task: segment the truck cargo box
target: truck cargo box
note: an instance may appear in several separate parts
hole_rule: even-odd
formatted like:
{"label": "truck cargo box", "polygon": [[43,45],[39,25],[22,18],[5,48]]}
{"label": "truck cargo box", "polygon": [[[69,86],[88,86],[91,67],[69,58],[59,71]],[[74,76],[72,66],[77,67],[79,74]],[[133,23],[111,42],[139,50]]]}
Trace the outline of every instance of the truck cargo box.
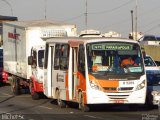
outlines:
{"label": "truck cargo box", "polygon": [[3,39],[4,59],[4,71],[8,72],[8,73],[28,80],[31,75],[31,67],[32,66],[28,65],[28,57],[31,53],[31,48],[36,45],[44,45],[44,42],[41,37],[54,37],[71,36],[75,36],[76,32],[76,26],[63,23],[61,23],[53,21],[49,21],[45,20],[46,21],[24,21],[4,22],[3,25]]}

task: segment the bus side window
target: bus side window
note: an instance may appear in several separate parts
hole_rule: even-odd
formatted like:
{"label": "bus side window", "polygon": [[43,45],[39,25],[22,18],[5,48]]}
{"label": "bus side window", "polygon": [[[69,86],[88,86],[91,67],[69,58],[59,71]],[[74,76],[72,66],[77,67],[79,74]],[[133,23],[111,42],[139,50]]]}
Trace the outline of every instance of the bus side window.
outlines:
{"label": "bus side window", "polygon": [[83,72],[85,71],[85,60],[84,47],[85,46],[81,45],[79,46],[78,59],[78,71]]}
{"label": "bus side window", "polygon": [[55,47],[55,51],[54,64],[54,69],[57,70],[58,70],[60,66],[59,62],[60,64],[60,45],[58,44],[57,43]]}
{"label": "bus side window", "polygon": [[60,70],[67,70],[68,68],[69,54],[69,45],[67,44],[62,44],[60,50],[60,63],[59,61],[60,65]]}

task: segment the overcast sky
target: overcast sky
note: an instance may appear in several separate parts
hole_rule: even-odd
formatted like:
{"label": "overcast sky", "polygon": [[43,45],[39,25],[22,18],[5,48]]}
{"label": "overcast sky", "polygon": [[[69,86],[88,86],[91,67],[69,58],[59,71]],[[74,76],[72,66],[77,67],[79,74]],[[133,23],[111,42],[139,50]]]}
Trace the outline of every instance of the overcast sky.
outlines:
{"label": "overcast sky", "polygon": [[[0,15],[10,16],[12,15],[18,17],[19,20],[36,20],[45,19],[45,14],[47,18],[47,19],[52,20],[63,21],[68,23],[75,24],[77,25],[78,31],[84,30],[86,28],[85,23],[85,17],[84,13],[86,12],[86,0],[0,0]],[[104,33],[110,31],[110,30],[115,31],[121,33],[123,37],[128,37],[129,32],[133,31],[132,30],[131,21],[132,21],[131,16],[131,12],[129,11],[133,10],[134,21],[135,23],[135,12],[136,0],[87,0],[88,5],[87,9],[88,13],[88,17],[87,28],[90,29],[95,29],[99,30]],[[160,0],[137,0],[138,2],[137,7],[138,5],[137,13],[139,14],[137,15],[138,21],[137,23],[138,27],[138,31],[147,34],[153,34],[160,35]],[[45,9],[46,7],[46,15],[45,13]],[[45,7],[45,2],[46,2],[46,6]]]}

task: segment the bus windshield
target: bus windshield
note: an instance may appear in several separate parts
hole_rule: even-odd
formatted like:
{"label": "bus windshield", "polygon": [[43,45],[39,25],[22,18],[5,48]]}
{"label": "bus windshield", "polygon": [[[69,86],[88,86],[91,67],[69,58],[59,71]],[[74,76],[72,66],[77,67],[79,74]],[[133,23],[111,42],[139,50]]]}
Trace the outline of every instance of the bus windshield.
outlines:
{"label": "bus windshield", "polygon": [[39,50],[38,53],[38,63],[39,67],[43,67],[44,55],[44,50]]}
{"label": "bus windshield", "polygon": [[134,43],[116,42],[104,42],[98,43],[94,42],[96,43],[88,43],[87,46],[87,54],[88,68],[89,74],[117,74],[121,75],[126,74],[135,74],[139,73],[141,74],[144,72],[143,61],[141,52],[140,47],[139,45]]}

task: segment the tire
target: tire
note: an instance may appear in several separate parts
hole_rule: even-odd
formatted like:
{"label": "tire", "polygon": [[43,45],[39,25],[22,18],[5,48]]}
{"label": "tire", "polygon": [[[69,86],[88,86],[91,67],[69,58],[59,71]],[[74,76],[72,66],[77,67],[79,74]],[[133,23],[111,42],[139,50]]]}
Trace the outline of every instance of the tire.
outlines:
{"label": "tire", "polygon": [[82,92],[79,92],[78,95],[78,99],[79,109],[83,111],[84,112],[89,112],[90,110],[89,106],[85,104],[84,105],[84,101],[83,97]]}
{"label": "tire", "polygon": [[60,108],[65,108],[66,106],[66,105],[65,101],[61,100],[60,98],[60,94],[59,90],[56,90],[56,94],[57,104]]}
{"label": "tire", "polygon": [[19,79],[16,78],[18,77],[12,77],[11,88],[12,93],[15,95],[19,95],[20,94],[20,90]]}
{"label": "tire", "polygon": [[39,100],[40,98],[40,94],[37,92],[35,92],[31,95],[33,100]]}
{"label": "tire", "polygon": [[35,92],[34,87],[34,85],[32,81],[31,81],[29,86],[30,92],[31,95],[33,100],[39,100],[40,98],[40,94],[37,92]]}

